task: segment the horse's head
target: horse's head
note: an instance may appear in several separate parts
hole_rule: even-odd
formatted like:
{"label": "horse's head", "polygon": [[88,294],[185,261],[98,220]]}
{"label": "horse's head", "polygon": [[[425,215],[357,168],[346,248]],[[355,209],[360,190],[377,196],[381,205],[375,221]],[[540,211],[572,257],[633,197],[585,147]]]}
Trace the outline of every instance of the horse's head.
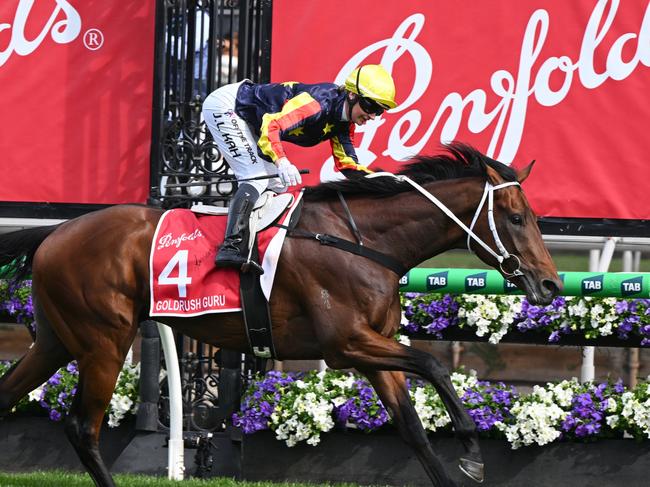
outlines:
{"label": "horse's head", "polygon": [[477,209],[477,214],[475,218],[474,232],[490,247],[491,251],[472,241],[471,247],[482,260],[498,269],[504,276],[525,292],[529,301],[534,304],[547,305],[561,291],[562,285],[555,265],[544,243],[537,222],[537,218],[530,206],[520,185],[530,174],[533,163],[525,168],[516,172],[516,181],[506,181],[490,164],[485,164],[487,181],[481,205]]}

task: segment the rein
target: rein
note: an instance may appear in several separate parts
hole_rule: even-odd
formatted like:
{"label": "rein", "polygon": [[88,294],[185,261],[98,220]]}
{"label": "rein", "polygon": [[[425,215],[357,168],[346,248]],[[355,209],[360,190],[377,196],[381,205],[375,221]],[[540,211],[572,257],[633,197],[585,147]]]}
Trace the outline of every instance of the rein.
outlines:
{"label": "rein", "polygon": [[[511,186],[519,186],[519,182],[507,182],[494,186],[490,183],[486,182],[483,195],[475,213],[470,227],[466,226],[445,204],[416,182],[404,175],[397,175],[387,172],[379,172],[367,175],[366,178],[383,177],[391,177],[401,182],[405,182],[409,184],[434,204],[453,221],[467,233],[467,242],[468,248],[471,252],[471,239],[473,239],[497,260],[503,274],[509,277],[522,276],[520,259],[514,254],[509,253],[504,247],[498,234],[493,214],[493,207],[494,191]],[[485,203],[486,199],[488,200],[488,223],[498,249],[500,253],[500,255],[493,250],[471,230],[474,226]],[[516,267],[514,271],[511,272],[504,269],[504,262],[510,258],[514,258]]]}

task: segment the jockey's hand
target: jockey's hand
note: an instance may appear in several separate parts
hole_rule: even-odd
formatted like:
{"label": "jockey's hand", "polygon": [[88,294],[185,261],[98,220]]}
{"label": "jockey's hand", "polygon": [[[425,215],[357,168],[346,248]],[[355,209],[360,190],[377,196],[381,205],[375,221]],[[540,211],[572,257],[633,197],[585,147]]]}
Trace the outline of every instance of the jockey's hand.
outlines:
{"label": "jockey's hand", "polygon": [[291,163],[286,157],[280,157],[276,162],[278,169],[278,173],[281,180],[284,185],[288,187],[293,186],[298,184],[302,184],[302,179],[300,174],[296,166]]}

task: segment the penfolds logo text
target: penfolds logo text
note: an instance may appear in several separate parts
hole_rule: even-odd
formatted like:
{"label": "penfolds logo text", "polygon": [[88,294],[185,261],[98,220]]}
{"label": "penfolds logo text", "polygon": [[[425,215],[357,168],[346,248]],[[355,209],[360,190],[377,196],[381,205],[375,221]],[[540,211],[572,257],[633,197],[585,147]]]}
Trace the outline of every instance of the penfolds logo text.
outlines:
{"label": "penfolds logo text", "polygon": [[[357,150],[359,163],[368,166],[378,157],[370,148],[380,126],[390,119],[393,124],[381,155],[400,161],[419,154],[436,133],[442,143],[454,140],[463,124],[473,133],[489,133],[490,139],[486,154],[507,164],[511,163],[516,155],[523,137],[529,101],[534,100],[543,107],[559,105],[574,90],[580,86],[587,90],[597,89],[608,80],[623,81],[640,67],[650,67],[650,5],[646,5],[641,23],[634,32],[625,32],[608,45],[604,40],[616,19],[621,0],[597,0],[583,30],[579,53],[571,57],[562,51],[545,58],[540,54],[546,43],[552,19],[546,9],[535,10],[528,20],[518,52],[518,68],[511,71],[496,66],[489,80],[485,80],[484,85],[466,93],[448,92],[437,106],[424,106],[419,100],[427,91],[433,77],[433,64],[430,52],[417,40],[425,25],[425,15],[421,13],[412,14],[402,21],[390,38],[383,39],[365,47],[351,57],[342,67],[335,81],[341,85],[347,74],[376,53],[381,53],[381,64],[399,80],[399,72],[393,72],[393,64],[403,56],[408,56],[414,67],[414,80],[405,96],[400,92],[401,104],[384,116],[368,121],[364,126],[356,127],[356,132],[363,135]],[[337,179],[341,176],[334,172],[332,157],[322,167],[321,180]],[[603,68],[596,68],[595,57],[605,54],[606,63]],[[561,80],[559,87],[550,83],[551,76]],[[637,6],[639,2],[626,3],[625,9]],[[622,54],[624,50],[634,52],[632,56]]]}
{"label": "penfolds logo text", "polygon": [[55,0],[55,5],[49,18],[40,29],[38,34],[35,38],[27,39],[25,33],[28,20],[35,0],[19,0],[12,23],[3,22],[8,19],[0,19],[0,32],[10,29],[11,33],[9,43],[6,47],[0,45],[0,66],[4,65],[13,54],[27,56],[36,50],[49,34],[53,41],[60,44],[72,42],[79,34],[81,30],[81,18],[77,10],[66,0]]}
{"label": "penfolds logo text", "polygon": [[191,233],[183,233],[177,236],[173,236],[171,232],[164,235],[159,238],[158,243],[157,250],[158,250],[170,247],[180,248],[183,243],[187,241],[192,241],[203,237],[204,236],[200,230],[196,229]]}

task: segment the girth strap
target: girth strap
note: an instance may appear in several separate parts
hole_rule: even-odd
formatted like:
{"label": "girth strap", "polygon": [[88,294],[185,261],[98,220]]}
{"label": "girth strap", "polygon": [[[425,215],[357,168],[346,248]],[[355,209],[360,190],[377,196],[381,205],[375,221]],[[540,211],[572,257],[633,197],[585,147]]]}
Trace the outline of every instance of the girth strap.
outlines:
{"label": "girth strap", "polygon": [[317,240],[320,244],[337,248],[369,259],[395,272],[400,278],[405,275],[408,271],[399,261],[387,255],[351,241],[334,236],[326,234],[307,232],[301,230],[289,229],[288,237],[309,238]]}
{"label": "girth strap", "polygon": [[[268,302],[262,291],[260,283],[260,276],[254,272],[245,272],[240,274],[240,294],[245,327],[249,343],[255,356],[265,358],[276,358],[272,335],[272,327]],[[255,262],[259,262],[259,255],[257,237],[255,237],[253,244],[251,257]]]}

